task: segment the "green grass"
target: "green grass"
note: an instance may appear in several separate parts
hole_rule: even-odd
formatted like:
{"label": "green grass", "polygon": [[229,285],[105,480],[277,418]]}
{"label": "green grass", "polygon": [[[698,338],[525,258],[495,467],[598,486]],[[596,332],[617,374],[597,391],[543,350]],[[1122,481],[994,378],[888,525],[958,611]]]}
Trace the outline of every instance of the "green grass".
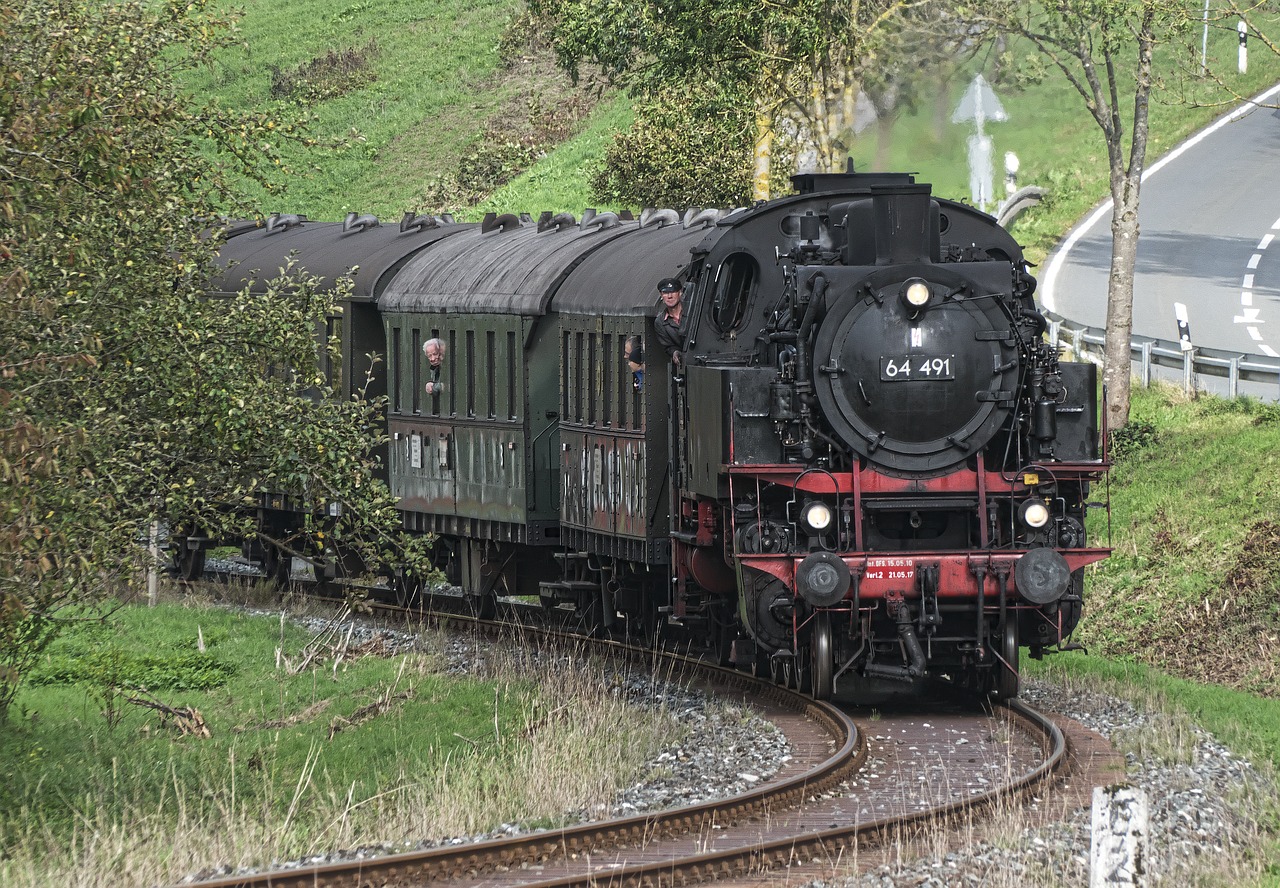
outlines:
{"label": "green grass", "polygon": [[[104,620],[79,623],[55,643],[21,691],[0,734],[0,879],[5,886],[170,884],[208,864],[257,865],[333,847],[390,846],[488,831],[507,821],[558,822],[565,812],[607,803],[618,787],[638,779],[643,763],[682,731],[662,709],[639,711],[609,694],[602,668],[572,651],[545,653],[538,670],[493,651],[481,676],[463,677],[443,673],[445,637],[427,632],[418,651],[393,655],[353,649],[340,658],[312,644],[312,634],[282,619],[203,605],[195,601],[120,608]],[[129,696],[193,710],[208,733],[181,731],[178,720],[129,701]],[[308,661],[309,648],[326,654]]]}
{"label": "green grass", "polygon": [[[44,658],[15,704],[7,729],[0,737],[0,812],[26,811],[42,823],[61,829],[83,814],[74,803],[97,773],[127,776],[129,796],[158,804],[174,780],[199,781],[223,768],[249,801],[286,813],[294,780],[313,756],[321,792],[353,789],[362,798],[393,782],[401,770],[430,775],[450,756],[495,753],[499,744],[495,729],[512,732],[522,727],[524,687],[452,679],[437,674],[430,653],[391,658],[368,657],[337,666],[325,661],[292,677],[274,666],[277,646],[296,661],[310,636],[292,624],[222,609],[192,610],[169,604],[153,609],[126,606],[104,621],[83,623],[64,635]],[[171,707],[192,706],[200,712],[213,735],[207,739],[177,736],[161,729],[156,712],[124,701],[135,692],[108,690],[114,684],[145,687]],[[388,714],[330,737],[330,726],[392,689],[412,694]],[[286,727],[257,727],[296,716],[327,700],[330,705],[313,717]],[[120,787],[110,786],[108,805],[121,805]],[[197,653],[198,632],[205,639],[206,654]]]}
{"label": "green grass", "polygon": [[[509,116],[517,85],[503,75],[498,45],[505,26],[522,5],[516,0],[484,0],[464,5],[442,0],[407,5],[385,0],[249,0],[240,28],[240,45],[219,54],[216,63],[189,78],[190,90],[232,106],[268,109],[282,104],[270,95],[272,67],[288,72],[329,52],[375,46],[369,70],[374,79],[341,96],[311,104],[318,140],[347,138],[345,150],[287,148],[288,171],[275,195],[250,188],[251,199],[265,211],[302,212],[316,218],[339,218],[349,211],[373,212],[391,219],[407,209],[420,209],[426,182],[451,170],[459,156],[472,150],[484,122]],[[1010,120],[987,126],[995,144],[997,194],[1002,193],[1000,161],[1006,151],[1015,151],[1022,163],[1019,182],[1047,187],[1048,202],[1022,218],[1014,232],[1037,261],[1071,223],[1107,193],[1106,157],[1100,133],[1075,92],[1051,71],[1042,82],[1021,90],[1004,81],[995,86]],[[886,137],[873,125],[856,139],[851,154],[860,169],[913,170],[941,196],[968,199],[967,126],[945,123],[968,81],[966,74],[942,89],[927,89],[916,107],[899,114]],[[612,134],[630,121],[627,101],[604,102],[585,129],[466,216],[493,210],[503,212],[580,211],[588,205],[608,210],[592,198],[584,180]],[[1152,134],[1148,162],[1221,113],[1226,98],[1207,84],[1169,82],[1158,88],[1151,110]],[[1235,30],[1213,30],[1208,55],[1239,93],[1250,95],[1280,78],[1280,61],[1253,43],[1248,75],[1235,75]],[[1177,97],[1184,95],[1215,107],[1193,107]],[[1013,45],[1014,56],[1027,58],[1026,48]]]}
{"label": "green grass", "polygon": [[1156,665],[1178,675],[1280,698],[1280,541],[1280,491],[1273,482],[1280,471],[1280,407],[1246,399],[1234,401],[1206,396],[1190,402],[1175,388],[1161,386],[1146,390],[1135,387],[1131,422],[1125,433],[1134,443],[1120,450],[1109,479],[1111,518],[1095,511],[1090,533],[1115,547],[1112,557],[1091,572],[1086,616],[1079,637],[1095,654]]}
{"label": "green grass", "polygon": [[480,121],[499,107],[506,95],[487,88],[498,67],[497,43],[505,25],[519,5],[517,0],[473,0],[467,3],[431,0],[406,4],[390,0],[248,0],[240,29],[240,45],[220,52],[214,65],[195,73],[186,84],[193,93],[213,96],[230,107],[269,109],[280,104],[270,96],[271,66],[288,71],[330,51],[364,47],[372,38],[378,47],[372,58],[373,83],[309,107],[316,116],[315,135],[322,140],[354,135],[345,150],[333,151],[286,148],[287,175],[277,196],[250,189],[264,211],[297,212],[325,219],[341,218],[347,211],[374,212],[389,217],[417,207],[425,182],[444,168],[468,145]]}

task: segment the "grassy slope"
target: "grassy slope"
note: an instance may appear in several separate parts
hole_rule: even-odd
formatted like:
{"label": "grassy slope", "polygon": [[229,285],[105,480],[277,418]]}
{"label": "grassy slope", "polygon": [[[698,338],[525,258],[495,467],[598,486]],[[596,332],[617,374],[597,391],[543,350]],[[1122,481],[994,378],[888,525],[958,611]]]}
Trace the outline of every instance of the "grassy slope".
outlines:
{"label": "grassy slope", "polygon": [[427,179],[445,169],[475,134],[478,122],[498,109],[506,95],[487,88],[498,67],[497,42],[512,13],[518,8],[518,0],[424,0],[412,3],[379,0],[248,0],[240,29],[241,45],[220,53],[217,64],[190,80],[190,89],[238,107],[273,107],[270,66],[289,71],[331,50],[359,49],[374,40],[378,51],[372,54],[374,81],[345,95],[314,105],[316,135],[323,140],[358,133],[345,151],[292,150],[287,153],[291,173],[276,196],[257,194],[264,211],[301,212],[316,218],[339,218],[350,210],[394,216],[414,207]]}

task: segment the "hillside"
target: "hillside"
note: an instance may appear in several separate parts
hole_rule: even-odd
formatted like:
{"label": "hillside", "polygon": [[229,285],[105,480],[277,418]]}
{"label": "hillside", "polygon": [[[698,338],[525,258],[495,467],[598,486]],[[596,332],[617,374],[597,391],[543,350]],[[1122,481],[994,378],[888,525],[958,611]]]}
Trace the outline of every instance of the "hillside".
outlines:
{"label": "hillside", "polygon": [[[588,88],[575,89],[555,69],[535,30],[516,21],[524,5],[518,0],[439,1],[400,5],[389,0],[247,0],[236,43],[190,83],[192,91],[238,107],[301,109],[314,116],[317,141],[345,140],[341,150],[288,148],[289,167],[274,194],[252,193],[252,201],[264,211],[290,211],[330,220],[356,210],[394,218],[407,209],[457,208],[472,217],[486,210],[580,212],[584,206],[599,206],[585,182],[611,134],[630,120],[626,100]],[[1077,94],[1040,61],[1015,45],[999,71],[990,59],[980,59],[1009,118],[988,126],[997,159],[1012,150],[1021,160],[1020,183],[1047,187],[1049,202],[1024,218],[1016,232],[1035,259],[1043,255],[1065,228],[1106,192],[1105,156],[1096,125],[1086,114]],[[906,104],[892,120],[863,129],[851,151],[858,168],[913,170],[941,196],[967,200],[966,126],[947,122],[967,82],[958,78],[931,86],[915,104]],[[1165,82],[1152,106],[1152,159],[1222,111],[1222,97],[1210,83]],[[1247,96],[1280,78],[1280,60],[1255,48],[1247,76],[1234,76],[1236,32],[1216,29],[1209,32],[1209,60],[1231,70],[1231,88]],[[480,198],[511,176],[514,180],[487,199]]]}
{"label": "hillside", "polygon": [[[323,219],[341,218],[348,211],[372,212],[388,218],[427,205],[432,186],[447,199],[469,196],[449,193],[461,160],[473,156],[472,179],[501,174],[519,158],[521,169],[540,154],[577,133],[596,105],[596,95],[574,87],[555,69],[549,54],[528,52],[525,32],[515,32],[511,47],[502,46],[506,30],[523,7],[519,0],[479,0],[403,4],[385,0],[296,0],[284,3],[248,0],[233,44],[218,53],[216,63],[188,79],[188,89],[230,106],[310,115],[318,148],[282,143],[286,163],[273,194],[246,185],[249,199],[264,212],[296,212]],[[616,121],[617,109],[607,104],[605,118]]]}

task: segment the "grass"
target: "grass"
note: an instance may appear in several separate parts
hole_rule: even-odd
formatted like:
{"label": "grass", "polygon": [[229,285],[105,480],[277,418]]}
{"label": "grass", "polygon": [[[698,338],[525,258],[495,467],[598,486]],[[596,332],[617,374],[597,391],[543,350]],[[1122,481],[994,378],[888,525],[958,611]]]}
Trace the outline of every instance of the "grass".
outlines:
{"label": "grass", "polygon": [[1206,396],[1190,402],[1174,387],[1160,386],[1145,390],[1135,387],[1131,421],[1109,480],[1111,507],[1109,527],[1104,515],[1094,512],[1090,533],[1116,547],[1111,558],[1090,573],[1086,617],[1079,637],[1093,653],[1120,660],[1145,663],[1194,680],[1226,685],[1272,698],[1280,698],[1280,525],[1280,490],[1273,484],[1280,467],[1280,407],[1248,399],[1232,400]]}
{"label": "grass", "polygon": [[212,96],[232,107],[270,109],[291,102],[271,95],[272,69],[292,70],[330,51],[365,47],[372,38],[377,48],[368,61],[373,80],[342,95],[305,105],[317,117],[313,131],[320,141],[346,137],[348,146],[341,150],[285,148],[288,171],[277,195],[249,189],[265,211],[300,212],[315,218],[338,219],[350,210],[393,216],[414,208],[427,180],[448,166],[474,136],[476,123],[501,107],[505,92],[487,89],[499,67],[497,44],[507,22],[520,5],[516,0],[472,0],[466,4],[440,0],[401,4],[392,0],[247,0],[240,28],[240,43],[219,53],[215,64],[190,76],[186,85],[193,93]]}
{"label": "grass", "polygon": [[[519,658],[490,655],[478,676],[445,675],[444,636],[426,633],[418,649],[392,655],[375,647],[334,656],[341,634],[318,641],[291,621],[189,602],[170,602],[153,609],[123,606],[101,622],[83,622],[60,639],[20,695],[0,739],[0,883],[6,886],[168,884],[211,864],[258,865],[334,847],[395,846],[479,833],[509,822],[559,823],[565,812],[603,804],[640,773],[644,762],[683,730],[661,709],[636,709],[609,693],[597,665],[574,651],[534,651]],[[149,698],[175,710],[186,706],[209,733],[182,732],[177,721],[125,698]],[[150,695],[121,688],[145,677]]]}
{"label": "grass", "polygon": [[1274,794],[1280,775],[1280,699],[1262,699],[1249,693],[1174,677],[1151,666],[1071,655],[1025,664],[1026,673],[1077,691],[1096,692],[1128,700],[1149,717],[1141,728],[1119,731],[1111,738],[1118,751],[1171,767],[1190,764],[1195,754],[1195,725],[1253,764],[1263,778],[1261,786],[1233,787],[1244,824],[1237,833],[1211,837],[1231,852],[1200,857],[1192,869],[1189,884],[1209,886],[1280,886],[1280,800]]}
{"label": "grass", "polygon": [[[518,0],[485,0],[464,4],[444,0],[402,5],[389,0],[251,0],[244,4],[238,45],[219,53],[216,63],[188,78],[188,89],[232,106],[265,109],[301,105],[316,117],[314,132],[319,141],[344,140],[342,150],[287,148],[288,170],[275,194],[249,189],[262,211],[302,212],[314,218],[339,218],[349,211],[372,212],[391,219],[408,209],[421,209],[427,183],[452,171],[460,157],[472,151],[486,121],[508,122],[528,87],[519,80],[523,71],[546,71],[541,62],[501,58],[503,30],[522,7]],[[1011,150],[1021,159],[1020,183],[1046,186],[1049,199],[1021,219],[1014,232],[1037,262],[1080,215],[1107,193],[1106,156],[1100,133],[1075,92],[1050,70],[1040,80],[1000,78],[987,59],[981,59],[1010,119],[988,125],[997,160]],[[857,137],[850,153],[859,169],[913,170],[943,197],[968,199],[967,126],[946,123],[969,78],[966,73],[947,85],[927,89],[928,97],[900,113],[888,128],[870,127]],[[629,102],[616,97],[601,104],[584,129],[465,216],[478,218],[482,212],[565,211],[580,213],[585,206],[612,209],[593,199],[585,179],[613,133],[629,124]],[[1227,98],[1205,82],[1163,82],[1152,100],[1150,161],[1222,112]],[[272,95],[273,72],[293,73],[329,53],[358,50],[368,61],[344,92],[314,101]],[[1224,70],[1232,88],[1247,96],[1280,78],[1280,61],[1254,44],[1247,76],[1235,74],[1237,39],[1233,28],[1210,32],[1209,61]],[[551,114],[567,87],[563,78],[538,75],[535,89],[547,91],[541,106]],[[1034,67],[1026,47],[1012,44],[1020,75]],[[1003,192],[997,167],[996,193]]]}

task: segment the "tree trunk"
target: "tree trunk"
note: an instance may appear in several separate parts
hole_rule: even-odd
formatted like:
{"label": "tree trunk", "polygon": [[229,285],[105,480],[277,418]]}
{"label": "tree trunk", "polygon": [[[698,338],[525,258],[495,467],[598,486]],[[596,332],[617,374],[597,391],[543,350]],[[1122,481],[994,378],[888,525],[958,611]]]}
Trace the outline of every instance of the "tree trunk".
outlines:
{"label": "tree trunk", "polygon": [[774,136],[772,125],[772,114],[759,109],[756,115],[756,132],[754,146],[754,159],[752,185],[752,200],[768,200],[770,196],[770,182],[772,143]]}
{"label": "tree trunk", "polygon": [[1139,197],[1149,133],[1149,98],[1153,83],[1152,69],[1154,9],[1145,5],[1137,33],[1138,56],[1132,132],[1127,169],[1121,155],[1121,128],[1118,114],[1111,119],[1111,131],[1107,133],[1111,190],[1114,205],[1112,221],[1112,252],[1104,349],[1105,363],[1103,377],[1107,394],[1105,407],[1109,429],[1118,430],[1127,423],[1130,411],[1131,367],[1131,343],[1133,312],[1133,293],[1139,233]]}
{"label": "tree trunk", "polygon": [[1112,246],[1105,334],[1103,379],[1106,392],[1105,411],[1109,429],[1118,430],[1128,422],[1132,371],[1131,342],[1133,315],[1133,291],[1139,231],[1138,210],[1138,182],[1123,178],[1119,189],[1113,189]]}

